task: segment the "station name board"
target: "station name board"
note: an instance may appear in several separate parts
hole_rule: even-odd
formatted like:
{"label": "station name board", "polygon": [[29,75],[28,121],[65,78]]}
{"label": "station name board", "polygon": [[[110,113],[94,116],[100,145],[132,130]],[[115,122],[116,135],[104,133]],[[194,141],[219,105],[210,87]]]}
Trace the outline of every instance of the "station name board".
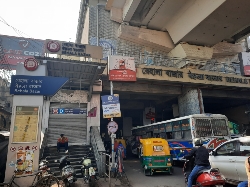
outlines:
{"label": "station name board", "polygon": [[193,70],[189,69],[184,69],[166,68],[148,67],[142,66],[138,72],[137,78],[142,78],[160,80],[172,81],[181,82],[196,83],[207,84],[211,84],[227,86],[246,87],[250,87],[250,79],[248,78],[237,75],[225,74],[220,73],[203,71],[194,69]]}

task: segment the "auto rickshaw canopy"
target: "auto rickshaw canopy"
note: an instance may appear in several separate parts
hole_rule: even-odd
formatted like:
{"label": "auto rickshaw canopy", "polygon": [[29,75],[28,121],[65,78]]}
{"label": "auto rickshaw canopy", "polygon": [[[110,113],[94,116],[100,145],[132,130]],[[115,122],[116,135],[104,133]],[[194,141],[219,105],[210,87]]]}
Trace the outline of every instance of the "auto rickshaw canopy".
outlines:
{"label": "auto rickshaw canopy", "polygon": [[141,146],[142,150],[142,156],[155,156],[170,155],[170,148],[167,140],[160,138],[150,138],[146,139],[140,139]]}

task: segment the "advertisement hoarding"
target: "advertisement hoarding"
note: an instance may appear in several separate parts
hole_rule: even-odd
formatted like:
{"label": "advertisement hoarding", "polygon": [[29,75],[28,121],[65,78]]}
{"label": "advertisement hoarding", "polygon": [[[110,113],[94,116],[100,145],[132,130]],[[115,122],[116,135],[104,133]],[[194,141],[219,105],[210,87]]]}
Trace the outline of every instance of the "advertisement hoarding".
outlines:
{"label": "advertisement hoarding", "polygon": [[135,66],[134,57],[119,56],[115,56],[113,55],[108,57],[109,76],[109,80],[112,81],[136,81],[136,71]]}
{"label": "advertisement hoarding", "polygon": [[45,53],[44,48],[45,41],[43,40],[34,39],[30,38],[17,37],[4,35],[0,35],[0,45],[2,45],[3,50],[4,54],[4,58],[0,59],[0,60],[2,64],[9,64],[15,66],[19,63],[24,63],[25,60],[29,58],[34,58],[34,56],[44,56]]}
{"label": "advertisement hoarding", "polygon": [[37,142],[38,129],[39,113],[39,107],[37,106],[35,107],[31,106],[16,106],[15,111],[14,131],[13,132],[13,143],[28,143]]}

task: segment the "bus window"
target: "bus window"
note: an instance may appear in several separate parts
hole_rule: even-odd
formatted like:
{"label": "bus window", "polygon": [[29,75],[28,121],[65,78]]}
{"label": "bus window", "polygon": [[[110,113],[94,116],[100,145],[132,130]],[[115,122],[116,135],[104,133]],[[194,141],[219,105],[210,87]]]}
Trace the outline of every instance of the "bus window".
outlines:
{"label": "bus window", "polygon": [[225,119],[213,119],[211,120],[212,128],[214,136],[227,136],[228,134],[228,127]]}
{"label": "bus window", "polygon": [[166,138],[169,139],[173,139],[172,134],[172,132],[166,132]]}
{"label": "bus window", "polygon": [[211,124],[209,119],[196,119],[195,127],[196,131],[197,138],[198,137],[209,137],[213,136],[212,131]]}
{"label": "bus window", "polygon": [[166,133],[165,132],[161,132],[160,134],[160,138],[161,138],[165,139],[166,137]]}
{"label": "bus window", "polygon": [[179,121],[175,121],[173,124],[173,139],[182,139],[182,135],[181,124],[180,125]]}
{"label": "bus window", "polygon": [[183,139],[192,139],[191,130],[184,130],[183,133]]}

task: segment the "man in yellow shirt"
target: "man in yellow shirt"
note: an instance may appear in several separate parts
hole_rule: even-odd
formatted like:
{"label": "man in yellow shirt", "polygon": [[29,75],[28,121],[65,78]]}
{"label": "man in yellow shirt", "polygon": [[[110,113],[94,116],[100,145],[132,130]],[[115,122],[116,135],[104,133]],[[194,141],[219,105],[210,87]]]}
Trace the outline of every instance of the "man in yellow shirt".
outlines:
{"label": "man in yellow shirt", "polygon": [[250,187],[250,157],[248,157],[245,161],[245,167],[248,178],[248,181],[244,181],[240,183],[239,183],[237,187]]}

